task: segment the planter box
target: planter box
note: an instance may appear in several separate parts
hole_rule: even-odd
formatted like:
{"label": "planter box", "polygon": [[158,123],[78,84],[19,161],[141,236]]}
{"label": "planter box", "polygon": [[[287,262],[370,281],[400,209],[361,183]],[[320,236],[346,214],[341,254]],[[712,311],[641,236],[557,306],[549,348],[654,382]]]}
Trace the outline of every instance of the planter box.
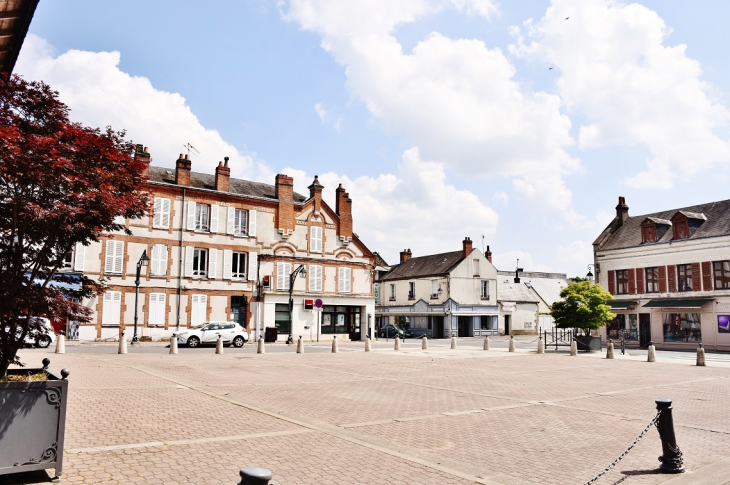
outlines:
{"label": "planter box", "polygon": [[602,350],[601,343],[601,338],[598,336],[589,336],[579,335],[575,337],[577,345],[577,350],[582,351],[587,351],[592,352],[596,351],[600,352]]}
{"label": "planter box", "polygon": [[[62,474],[63,453],[68,389],[67,370],[62,371],[63,378],[47,370],[49,380],[0,383],[0,476],[9,474],[55,468],[56,479]],[[8,375],[24,375],[30,372],[39,372],[44,369],[9,369]]]}

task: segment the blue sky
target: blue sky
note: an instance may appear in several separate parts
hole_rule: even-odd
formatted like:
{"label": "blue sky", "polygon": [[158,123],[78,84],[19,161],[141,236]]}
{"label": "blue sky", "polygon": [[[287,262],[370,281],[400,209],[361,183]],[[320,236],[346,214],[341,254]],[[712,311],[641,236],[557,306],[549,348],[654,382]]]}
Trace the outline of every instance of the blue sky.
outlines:
{"label": "blue sky", "polygon": [[202,152],[193,158],[194,170],[210,172],[225,155],[231,157],[233,176],[273,183],[274,173],[289,172],[301,192],[318,173],[330,200],[338,183],[343,183],[353,197],[355,230],[371,249],[395,263],[399,249],[410,248],[417,255],[458,249],[464,236],[491,246],[499,269],[513,269],[517,257],[525,268],[583,275],[592,258],[590,243],[610,220],[619,195],[625,196],[632,215],[726,198],[730,155],[728,100],[730,68],[724,58],[730,35],[724,24],[730,12],[727,2],[657,0],[634,3],[605,0],[569,0],[502,2],[494,0],[365,0],[219,1],[204,9],[199,2],[45,1],[39,4],[15,71],[26,78],[42,79],[57,89],[78,122],[126,129],[133,140],[149,147],[155,165],[171,166],[188,141]]}

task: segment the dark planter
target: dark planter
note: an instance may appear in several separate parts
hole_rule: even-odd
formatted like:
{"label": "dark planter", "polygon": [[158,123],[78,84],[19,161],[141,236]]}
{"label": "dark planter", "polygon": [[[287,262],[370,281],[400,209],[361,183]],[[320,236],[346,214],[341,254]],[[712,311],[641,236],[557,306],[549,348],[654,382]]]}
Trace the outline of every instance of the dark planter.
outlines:
{"label": "dark planter", "polygon": [[577,350],[582,351],[587,351],[592,352],[596,351],[600,352],[602,350],[601,343],[601,338],[599,337],[580,335],[576,335],[575,339],[577,343]]}
{"label": "dark planter", "polygon": [[56,480],[62,475],[63,452],[68,389],[67,370],[63,369],[60,376],[48,371],[47,366],[51,361],[44,359],[44,369],[13,369],[8,371],[8,375],[24,375],[30,372],[38,372],[45,369],[49,379],[45,381],[33,381],[0,383],[0,476],[9,474],[55,468]]}

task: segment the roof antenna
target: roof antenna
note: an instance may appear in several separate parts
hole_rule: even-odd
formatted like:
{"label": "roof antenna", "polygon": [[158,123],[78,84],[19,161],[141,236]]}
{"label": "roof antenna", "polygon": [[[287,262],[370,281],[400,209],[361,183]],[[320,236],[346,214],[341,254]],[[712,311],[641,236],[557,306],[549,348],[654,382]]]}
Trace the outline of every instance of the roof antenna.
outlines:
{"label": "roof antenna", "polygon": [[196,155],[199,155],[200,153],[191,143],[187,143],[182,145],[187,149],[188,159],[191,151]]}

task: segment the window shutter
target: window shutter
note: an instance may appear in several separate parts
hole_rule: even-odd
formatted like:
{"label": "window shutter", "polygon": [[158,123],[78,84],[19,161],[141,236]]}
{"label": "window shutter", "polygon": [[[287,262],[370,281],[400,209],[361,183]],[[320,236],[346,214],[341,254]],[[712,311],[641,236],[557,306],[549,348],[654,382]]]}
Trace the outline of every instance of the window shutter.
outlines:
{"label": "window shutter", "polygon": [[234,228],[235,220],[235,213],[236,209],[232,206],[227,208],[227,224],[226,233],[230,235],[230,234],[234,234],[235,230]]}
{"label": "window shutter", "polygon": [[713,288],[713,281],[712,262],[702,262],[702,271],[703,291],[711,291]]}
{"label": "window shutter", "polygon": [[258,254],[255,252],[248,252],[248,281],[255,281],[257,278],[257,269],[258,261],[257,263]]}
{"label": "window shutter", "polygon": [[191,296],[192,301],[191,304],[191,324],[196,325],[202,323],[206,321],[207,313],[207,295],[195,294]]}
{"label": "window shutter", "polygon": [[114,262],[115,244],[114,246],[115,241],[111,240],[106,240],[105,258],[105,262],[104,273],[113,273],[114,267]]}
{"label": "window shutter", "polygon": [[115,248],[114,253],[113,272],[117,274],[121,274],[123,267],[124,243],[123,241],[113,241],[112,244]]}
{"label": "window shutter", "polygon": [[253,209],[248,211],[248,235],[251,237],[256,237],[257,233],[257,211]]}
{"label": "window shutter", "polygon": [[74,270],[83,272],[84,268],[85,249],[84,245],[80,243],[76,243],[75,247],[74,258]]}
{"label": "window shutter", "polygon": [[217,233],[218,231],[219,205],[211,205],[210,224],[210,233]]}
{"label": "window shutter", "polygon": [[345,268],[345,292],[347,293],[351,293],[351,268]]}
{"label": "window shutter", "polygon": [[187,230],[195,230],[196,203],[192,201],[187,203]]}
{"label": "window shutter", "polygon": [[166,276],[167,272],[168,252],[168,246],[164,245],[159,245],[159,276]]}
{"label": "window shutter", "polygon": [[609,270],[608,273],[608,291],[613,295],[615,295],[615,271],[613,270]]}
{"label": "window shutter", "polygon": [[277,282],[276,286],[277,290],[281,290],[284,289],[284,263],[277,263]]}
{"label": "window shutter", "polygon": [[155,314],[156,318],[154,325],[165,325],[166,307],[166,293],[156,293],[157,299],[156,305],[152,305],[157,309]]}
{"label": "window shutter", "polygon": [[[148,296],[149,299],[148,304],[148,309],[147,322],[148,326],[152,325],[156,325],[157,319],[157,293],[149,293]],[[154,252],[154,246],[153,249]]]}
{"label": "window shutter", "polygon": [[157,228],[161,227],[162,211],[162,200],[164,199],[158,198],[154,198],[154,203],[153,228]]}
{"label": "window shutter", "polygon": [[692,287],[693,291],[701,291],[701,280],[700,267],[700,263],[691,263],[692,275]]}
{"label": "window shutter", "polygon": [[636,271],[636,292],[637,294],[641,294],[645,293],[644,268],[637,268]]}
{"label": "window shutter", "polygon": [[318,265],[309,265],[309,292],[322,292],[322,266]]}
{"label": "window shutter", "polygon": [[217,275],[216,271],[217,269],[217,255],[218,251],[212,248],[208,250],[209,255],[208,276],[209,279],[215,279]]}
{"label": "window shutter", "polygon": [[350,293],[351,289],[351,268],[343,268],[339,268],[338,281],[338,293]]}
{"label": "window shutter", "polygon": [[628,278],[628,294],[636,294],[636,286],[635,269],[632,268],[627,270]]}
{"label": "window shutter", "polygon": [[228,280],[232,279],[232,250],[223,250],[223,279]]}
{"label": "window shutter", "polygon": [[121,297],[121,292],[113,291],[108,291],[104,293],[104,301],[102,323],[104,325],[119,325],[120,319]]}
{"label": "window shutter", "polygon": [[162,203],[161,227],[168,229],[170,225],[170,206],[171,202],[170,199],[164,198],[163,197]]}
{"label": "window shutter", "polygon": [[667,290],[666,266],[659,266],[658,269],[658,282],[659,292],[664,294]]}
{"label": "window shutter", "polygon": [[112,304],[113,299],[111,290],[104,293],[103,306],[102,325],[111,325],[113,309],[113,302]]}
{"label": "window shutter", "polygon": [[310,252],[322,252],[322,228],[318,226],[310,226]]}
{"label": "window shutter", "polygon": [[152,247],[151,255],[150,268],[150,274],[154,276],[159,275],[159,259],[160,245],[154,244]]}
{"label": "window shutter", "polygon": [[193,266],[194,248],[190,246],[185,248],[185,270],[184,277],[193,277]]}
{"label": "window shutter", "polygon": [[667,265],[667,270],[668,292],[672,293],[677,291],[676,280],[676,265]]}

